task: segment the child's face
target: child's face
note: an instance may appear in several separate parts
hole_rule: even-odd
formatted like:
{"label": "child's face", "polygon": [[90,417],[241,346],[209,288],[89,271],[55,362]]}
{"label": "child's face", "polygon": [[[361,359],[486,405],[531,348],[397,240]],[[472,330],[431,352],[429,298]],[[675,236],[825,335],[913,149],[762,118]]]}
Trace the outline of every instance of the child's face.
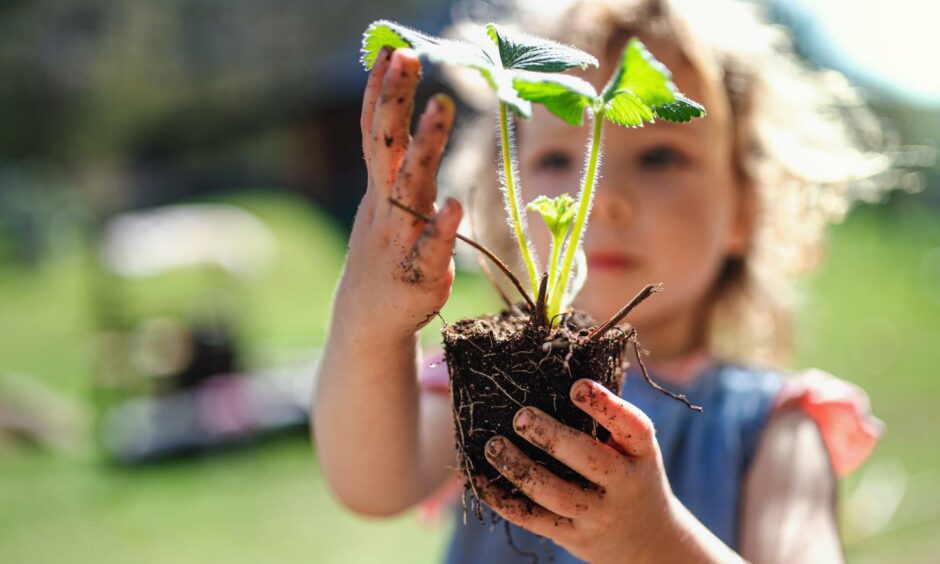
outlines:
{"label": "child's face", "polygon": [[[610,124],[605,124],[601,175],[585,240],[589,277],[574,305],[602,321],[612,315],[646,284],[662,282],[665,288],[632,312],[628,320],[636,326],[644,343],[658,356],[674,356],[702,343],[702,323],[710,294],[727,256],[742,254],[746,240],[744,214],[739,212],[741,191],[733,171],[731,126],[725,114],[709,96],[693,68],[668,43],[649,41],[650,51],[672,70],[675,84],[688,96],[704,104],[710,115],[686,124],[658,123],[634,130]],[[519,171],[525,203],[544,193],[552,197],[565,192],[577,196],[590,125],[575,130],[538,106],[531,122],[519,123]],[[530,229],[542,260],[549,255],[550,238],[539,216],[530,211]],[[616,55],[601,61],[601,70],[584,75],[599,91],[616,60]]]}

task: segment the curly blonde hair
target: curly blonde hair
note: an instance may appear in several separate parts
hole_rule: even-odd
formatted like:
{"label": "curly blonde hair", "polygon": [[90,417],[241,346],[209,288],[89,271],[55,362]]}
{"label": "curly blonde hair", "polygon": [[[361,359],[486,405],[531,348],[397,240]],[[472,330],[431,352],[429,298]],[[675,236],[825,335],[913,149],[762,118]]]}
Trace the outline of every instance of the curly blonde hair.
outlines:
{"label": "curly blonde hair", "polygon": [[[734,168],[746,189],[752,225],[750,242],[745,258],[729,258],[715,285],[709,314],[708,349],[717,357],[737,362],[779,364],[788,359],[791,347],[791,314],[795,303],[792,280],[819,264],[827,225],[841,220],[855,199],[877,199],[889,183],[890,158],[886,156],[891,145],[877,119],[843,77],[833,71],[813,69],[799,61],[784,29],[766,22],[755,5],[738,0],[699,1],[659,0],[570,0],[552,3],[518,0],[504,24],[523,28],[528,32],[571,44],[594,54],[607,53],[613,42],[632,35],[669,40],[690,63],[705,86],[727,102],[733,126]],[[469,203],[474,235],[505,258],[519,255],[502,215],[495,162],[496,152],[491,113],[463,126],[440,175],[442,190],[457,194]],[[474,88],[468,75],[452,74],[465,101],[481,110],[494,102]],[[447,35],[465,37],[472,26],[458,22]]]}

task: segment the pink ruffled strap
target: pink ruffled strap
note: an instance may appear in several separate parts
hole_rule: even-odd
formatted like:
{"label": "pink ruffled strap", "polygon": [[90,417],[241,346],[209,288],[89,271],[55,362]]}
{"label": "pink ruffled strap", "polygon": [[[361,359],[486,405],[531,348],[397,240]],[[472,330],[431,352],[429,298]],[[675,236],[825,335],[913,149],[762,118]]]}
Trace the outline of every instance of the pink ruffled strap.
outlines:
{"label": "pink ruffled strap", "polygon": [[801,409],[815,421],[819,429],[836,475],[842,477],[857,469],[871,454],[884,429],[884,424],[870,413],[869,398],[861,388],[818,369],[810,369],[785,382],[772,412],[794,407]]}
{"label": "pink ruffled strap", "polygon": [[440,524],[444,515],[456,504],[464,490],[464,483],[455,471],[442,485],[429,496],[419,503],[416,516],[419,522],[427,526],[434,526]]}
{"label": "pink ruffled strap", "polygon": [[[440,524],[444,511],[450,508],[459,498],[464,489],[463,482],[455,471],[441,486],[428,497],[420,503],[417,509],[417,519],[428,527]],[[433,394],[448,395],[450,391],[449,374],[443,351],[431,354],[427,353],[421,367],[420,384],[422,391]]]}
{"label": "pink ruffled strap", "polygon": [[422,390],[435,393],[449,394],[449,374],[448,369],[443,352],[438,352],[427,357],[422,364],[420,378],[420,385]]}

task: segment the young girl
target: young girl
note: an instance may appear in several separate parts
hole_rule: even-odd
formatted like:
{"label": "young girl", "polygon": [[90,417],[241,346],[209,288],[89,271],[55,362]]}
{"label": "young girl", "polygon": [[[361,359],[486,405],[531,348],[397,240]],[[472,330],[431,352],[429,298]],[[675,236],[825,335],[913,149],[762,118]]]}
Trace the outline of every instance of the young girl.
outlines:
{"label": "young girl", "polygon": [[[493,437],[486,452],[491,465],[538,505],[529,509],[503,497],[497,484],[477,484],[489,509],[509,521],[513,544],[475,520],[457,521],[448,562],[510,562],[541,549],[539,537],[552,539],[555,562],[694,561],[829,562],[842,560],[835,510],[836,476],[850,472],[869,455],[878,432],[877,422],[866,415],[865,395],[851,385],[816,371],[792,379],[752,365],[786,349],[786,305],[781,283],[815,259],[825,224],[845,213],[851,179],[872,174],[883,163],[866,155],[846,126],[849,106],[835,78],[801,69],[787,53],[781,32],[759,22],[748,7],[723,2],[677,9],[662,1],[608,0],[515,14],[527,31],[573,44],[597,55],[601,68],[580,74],[600,89],[628,38],[637,35],[670,70],[679,89],[708,108],[708,117],[688,124],[659,123],[640,129],[605,127],[603,169],[585,242],[589,276],[574,306],[604,321],[647,283],[662,282],[666,290],[643,303],[629,318],[647,349],[653,376],[705,408],[700,414],[647,387],[630,368],[619,396],[588,380],[575,382],[570,399],[612,433],[603,444],[530,407],[518,410],[513,437]],[[395,515],[456,485],[453,429],[446,370],[437,360],[421,360],[416,333],[447,300],[454,274],[452,252],[464,208],[452,197],[437,207],[435,178],[454,115],[454,104],[441,94],[431,99],[411,138],[409,127],[420,64],[412,50],[383,51],[366,86],[361,123],[369,183],[353,228],[345,271],[337,290],[330,335],[320,367],[312,424],[320,461],[333,493],[350,510],[369,516]],[[524,201],[577,189],[588,125],[577,131],[537,108],[531,122],[517,123],[518,165]],[[493,141],[477,141],[460,152],[478,159],[479,168],[450,167],[455,177],[478,188],[476,235],[505,258],[514,250],[498,202]],[[515,446],[529,440],[594,483],[596,488],[575,487],[532,462]],[[389,204],[389,195],[434,218],[426,225]],[[532,234],[541,257],[548,255],[548,233],[533,221]]]}

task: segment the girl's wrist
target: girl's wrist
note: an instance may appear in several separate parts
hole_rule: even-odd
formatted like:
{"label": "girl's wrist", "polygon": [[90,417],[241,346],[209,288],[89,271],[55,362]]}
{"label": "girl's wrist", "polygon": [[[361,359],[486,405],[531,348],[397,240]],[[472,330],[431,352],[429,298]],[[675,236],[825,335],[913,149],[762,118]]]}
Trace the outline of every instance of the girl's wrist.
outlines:
{"label": "girl's wrist", "polygon": [[343,296],[344,292],[340,288],[335,298],[330,331],[330,341],[344,348],[361,349],[370,355],[390,349],[415,348],[418,332],[409,327],[399,327],[375,311],[370,311],[370,307],[363,300],[351,295]]}
{"label": "girl's wrist", "polygon": [[369,338],[379,344],[395,345],[412,341],[419,330],[431,320],[446,300],[447,294],[440,298],[426,292],[421,288],[406,288],[403,292],[395,282],[375,285],[362,283],[358,281],[341,279],[336,291],[332,316],[333,331],[340,329],[353,333],[356,338]]}
{"label": "girl's wrist", "polygon": [[743,562],[743,559],[706,528],[671,492],[668,498],[666,516],[651,542],[644,543],[643,551],[630,561],[654,563],[677,562],[703,562],[714,563]]}
{"label": "girl's wrist", "polygon": [[338,346],[343,349],[349,354],[357,355],[382,356],[388,352],[411,351],[415,350],[418,339],[418,332],[403,329],[393,328],[381,323],[375,318],[363,318],[356,316],[340,317],[334,319],[330,340],[334,346]]}

